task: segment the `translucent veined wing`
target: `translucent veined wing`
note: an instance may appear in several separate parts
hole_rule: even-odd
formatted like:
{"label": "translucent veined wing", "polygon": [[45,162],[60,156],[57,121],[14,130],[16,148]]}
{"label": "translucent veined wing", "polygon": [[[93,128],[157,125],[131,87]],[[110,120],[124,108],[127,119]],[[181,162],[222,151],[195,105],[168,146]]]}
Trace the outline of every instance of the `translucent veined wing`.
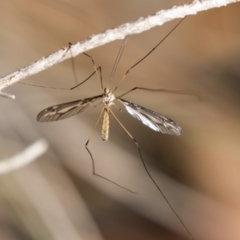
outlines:
{"label": "translucent veined wing", "polygon": [[92,103],[103,96],[104,95],[100,95],[80,100],[64,103],[49,107],[43,110],[38,114],[37,119],[40,122],[45,122],[56,121],[68,118],[77,114],[81,112],[90,106],[91,102]]}
{"label": "translucent veined wing", "polygon": [[171,135],[180,135],[181,133],[181,128],[177,123],[170,119],[158,113],[131,102],[125,100],[120,98],[119,100],[123,103],[125,107],[129,114],[140,121],[145,125],[152,129],[152,130]]}

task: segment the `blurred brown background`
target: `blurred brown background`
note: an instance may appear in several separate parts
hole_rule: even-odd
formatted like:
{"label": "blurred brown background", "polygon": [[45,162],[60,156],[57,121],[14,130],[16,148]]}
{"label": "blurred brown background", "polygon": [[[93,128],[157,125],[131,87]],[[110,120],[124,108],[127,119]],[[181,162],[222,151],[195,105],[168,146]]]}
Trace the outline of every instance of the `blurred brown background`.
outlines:
{"label": "blurred brown background", "polygon": [[[0,99],[0,152],[1,159],[12,156],[39,138],[48,139],[50,146],[49,152],[35,162],[17,171],[0,176],[0,240],[43,240],[75,240],[79,239],[96,240],[190,239],[155,187],[148,177],[142,165],[136,147],[115,121],[111,118],[110,142],[101,142],[99,126],[89,146],[95,159],[96,172],[140,194],[134,195],[92,175],[91,160],[84,146],[100,112],[100,108],[91,108],[81,114],[66,120],[50,123],[38,123],[35,118],[41,110],[52,105],[93,96],[99,94],[99,84],[94,77],[77,90],[71,91],[60,91],[17,84],[4,90],[17,96],[16,100]],[[204,101],[200,101],[193,97],[137,91],[126,96],[127,100],[137,103],[169,117],[173,119],[183,127],[183,133],[181,137],[168,136],[152,131],[130,116],[124,111],[120,113],[115,111],[119,118],[138,141],[148,168],[194,237],[199,240],[236,240],[240,238],[240,150],[239,97],[240,83],[240,3],[204,12],[186,18],[183,22],[159,48],[133,70],[119,88],[118,94],[135,86],[198,91]],[[3,76],[67,45],[82,40],[91,35],[164,9],[192,2],[185,0],[132,0],[128,1],[51,0],[1,0],[0,12],[0,75]],[[136,62],[167,34],[179,20],[176,20],[147,32],[130,37],[114,79],[117,80]],[[70,87],[75,84],[70,59],[23,81],[25,82],[54,87]],[[88,52],[103,69],[103,78],[107,81],[122,41],[118,41]],[[93,70],[92,63],[82,55],[74,59],[77,70],[79,82],[87,77]]]}

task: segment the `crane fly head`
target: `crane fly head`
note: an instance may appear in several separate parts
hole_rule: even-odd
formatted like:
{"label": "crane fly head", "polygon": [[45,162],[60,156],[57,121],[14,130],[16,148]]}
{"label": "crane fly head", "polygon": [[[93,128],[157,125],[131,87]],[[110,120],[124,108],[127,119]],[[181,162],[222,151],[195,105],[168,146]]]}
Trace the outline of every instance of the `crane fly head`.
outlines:
{"label": "crane fly head", "polygon": [[110,106],[112,105],[114,100],[115,100],[115,97],[111,89],[107,87],[107,88],[104,89],[103,101],[104,105]]}

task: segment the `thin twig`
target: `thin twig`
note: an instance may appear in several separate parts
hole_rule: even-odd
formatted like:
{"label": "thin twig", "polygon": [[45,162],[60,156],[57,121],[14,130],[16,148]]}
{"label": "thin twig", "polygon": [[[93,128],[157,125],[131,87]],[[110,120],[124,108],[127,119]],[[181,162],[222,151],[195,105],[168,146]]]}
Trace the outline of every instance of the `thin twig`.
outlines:
{"label": "thin twig", "polygon": [[119,39],[124,39],[126,36],[136,34],[149,30],[154,27],[163,25],[165,23],[174,19],[182,18],[188,15],[193,15],[199,12],[214,8],[225,6],[231,3],[235,3],[240,1],[240,0],[194,0],[191,4],[187,4],[180,6],[174,6],[173,8],[166,10],[162,10],[145,18],[142,17],[135,21],[130,23],[126,23],[118,27],[111,29],[99,34],[91,36],[84,40],[63,48],[56,52],[40,59],[31,64],[1,78],[0,79],[0,90],[1,90],[27,77],[35,74],[61,62],[69,58],[77,56],[81,53]]}
{"label": "thin twig", "polygon": [[48,145],[46,141],[44,140],[38,140],[38,141],[34,143],[28,147],[23,151],[8,159],[1,160],[0,163],[0,174],[2,174],[7,173],[22,167],[30,163],[46,152]]}
{"label": "thin twig", "polygon": [[15,99],[15,95],[13,95],[3,92],[0,91],[0,96],[3,97],[11,99],[15,100],[13,99]]}

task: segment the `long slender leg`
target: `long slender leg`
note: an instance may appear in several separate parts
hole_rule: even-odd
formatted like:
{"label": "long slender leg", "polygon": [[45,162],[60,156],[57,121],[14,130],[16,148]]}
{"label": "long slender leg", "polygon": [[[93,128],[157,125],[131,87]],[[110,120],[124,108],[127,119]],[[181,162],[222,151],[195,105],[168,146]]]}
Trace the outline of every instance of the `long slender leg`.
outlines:
{"label": "long slender leg", "polygon": [[88,145],[93,135],[98,124],[103,113],[104,108],[103,108],[94,127],[91,132],[85,145],[85,147],[89,154],[91,158],[92,164],[92,171],[93,175],[103,179],[110,182],[111,183],[129,192],[134,194],[138,194],[138,192],[134,192],[118,184],[111,180],[96,173],[95,168],[95,164],[93,156],[88,147]]}
{"label": "long slender leg", "polygon": [[133,141],[135,144],[138,150],[141,160],[143,164],[144,168],[146,171],[149,177],[154,184],[157,188],[168,205],[183,227],[189,235],[192,240],[194,240],[193,236],[192,235],[180,217],[174,209],[169,201],[165,195],[162,190],[157,184],[150,173],[148,169],[144,160],[143,159],[141,151],[138,143],[133,137],[130,133],[124,126],[116,116],[110,108],[111,115],[112,114],[117,121],[127,134]]}
{"label": "long slender leg", "polygon": [[[89,75],[86,79],[81,82],[82,83],[76,84],[78,83],[78,79],[76,71],[74,61],[72,56],[71,61],[72,66],[73,74],[76,85],[70,88],[60,88],[44,86],[32,84],[19,82],[19,84],[30,85],[28,86],[37,87],[46,88],[50,89],[61,90],[72,90],[78,87],[84,83],[88,80],[96,73],[98,78],[100,82],[102,92],[103,92],[102,81],[102,75],[101,66],[100,66],[97,68],[95,64],[94,59],[89,55],[83,52],[83,54],[91,59],[94,66],[94,72]],[[69,41],[69,46],[66,50],[66,53],[64,55],[70,50],[71,51],[72,42],[71,44]]]}
{"label": "long slender leg", "polygon": [[128,37],[126,37],[123,41],[118,53],[116,59],[111,73],[110,76],[108,83],[108,86],[109,84],[112,80],[116,71],[118,65],[122,55],[125,47],[127,43]]}
{"label": "long slender leg", "polygon": [[[74,78],[75,82],[75,85],[78,85],[78,79],[76,70],[75,65],[74,59],[73,56],[71,58],[71,62],[73,73]],[[69,43],[70,46],[73,44]],[[71,50],[71,55],[72,55],[72,51]]]}
{"label": "long slender leg", "polygon": [[84,52],[83,53],[84,55],[90,58],[93,64],[95,72],[97,73],[97,76],[100,83],[100,87],[102,91],[103,92],[104,92],[103,87],[102,76],[101,71],[101,67],[100,70],[100,76],[98,73],[96,65],[94,60],[91,56]]}
{"label": "long slender leg", "polygon": [[[50,89],[59,90],[63,90],[70,91],[78,87],[84,83],[92,77],[96,72],[94,70],[94,72],[90,74],[87,78],[80,83],[70,88],[62,88],[50,87],[46,86],[38,85],[27,83],[19,82],[19,84],[28,85],[28,86],[37,87]],[[97,70],[100,71],[101,71],[101,67],[98,67]]]}
{"label": "long slender leg", "polygon": [[[96,67],[94,59],[89,55],[84,52],[83,53],[84,55],[90,58],[93,64],[95,73],[96,73],[98,78],[100,82],[100,86],[103,93],[103,87],[102,78],[101,67],[96,68],[98,67]],[[76,84],[78,83],[77,78],[77,76],[74,63],[73,57],[71,58],[72,60],[71,59],[72,63],[72,66],[74,77]],[[73,44],[69,43],[69,48],[71,51],[71,45]],[[98,69],[100,74],[99,76],[98,74]]]}
{"label": "long slender leg", "polygon": [[[78,82],[77,78],[77,74],[75,68],[73,57],[71,58],[73,73],[76,85],[76,86],[71,89],[71,90],[77,87],[86,81],[95,73],[96,73],[98,78],[100,82],[100,86],[103,93],[102,73],[101,68],[102,67],[96,67],[94,59],[89,55],[84,52],[83,53],[84,55],[90,58],[93,64],[94,68],[94,73],[88,78],[79,84],[77,84]],[[71,51],[71,45],[73,44],[69,43],[69,48]],[[98,71],[99,73],[101,75],[98,75]]]}
{"label": "long slender leg", "polygon": [[142,90],[156,92],[162,92],[174,94],[185,95],[190,95],[195,97],[199,99],[200,101],[201,99],[201,97],[199,96],[197,92],[189,90],[176,90],[160,89],[154,89],[139,87],[135,87],[131,89],[117,97],[119,98],[125,95],[127,95],[127,94],[136,90]]}
{"label": "long slender leg", "polygon": [[122,78],[118,83],[113,92],[114,93],[117,89],[120,83],[124,80],[131,70],[146,58],[162,43],[174,30],[178,27],[185,18],[184,18],[180,20],[175,26],[161,41],[150,51],[143,57],[137,62],[128,69]]}
{"label": "long slender leg", "polygon": [[[92,77],[96,72],[95,70],[89,77],[80,83],[75,86],[69,89],[72,90],[78,87],[84,83]],[[98,70],[100,73],[101,76],[101,66],[100,66],[96,69],[98,74]]]}

